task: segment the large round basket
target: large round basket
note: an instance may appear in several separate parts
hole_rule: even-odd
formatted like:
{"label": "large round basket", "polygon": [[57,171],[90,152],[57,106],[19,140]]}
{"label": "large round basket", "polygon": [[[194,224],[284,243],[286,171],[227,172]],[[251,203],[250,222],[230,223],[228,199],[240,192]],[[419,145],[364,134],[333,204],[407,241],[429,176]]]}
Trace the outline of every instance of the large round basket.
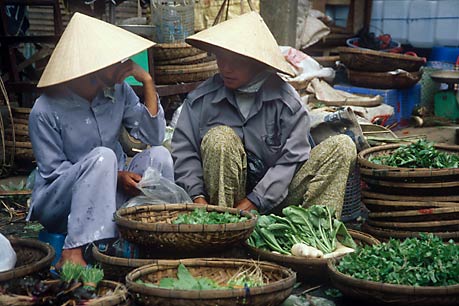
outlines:
{"label": "large round basket", "polygon": [[417,56],[401,54],[365,49],[361,49],[346,47],[340,47],[338,48],[340,60],[344,65],[350,69],[359,71],[380,72],[392,71],[400,69],[410,72],[417,72],[425,63],[425,59]]}
{"label": "large round basket", "polygon": [[[272,262],[288,267],[294,270],[297,274],[298,279],[309,284],[321,284],[329,281],[326,271],[326,267],[327,259],[317,258],[306,258],[297,256],[277,254],[266,250],[255,248],[249,245],[246,245],[252,257],[255,258]],[[348,231],[354,240],[358,245],[370,245],[379,244],[380,241],[368,234],[358,231],[349,229]]]}
{"label": "large round basket", "polygon": [[215,60],[210,61],[196,64],[180,65],[174,65],[156,66],[154,72],[155,82],[160,85],[170,84],[185,83],[200,81],[204,80],[214,75],[218,70],[218,68]]}
{"label": "large round basket", "polygon": [[346,296],[357,300],[364,301],[366,305],[397,305],[430,306],[434,305],[438,306],[453,305],[458,305],[459,301],[459,285],[435,287],[420,287],[401,285],[388,284],[359,279],[344,274],[337,270],[336,265],[337,261],[329,261],[327,265],[332,284]]}
{"label": "large round basket", "polygon": [[[132,207],[119,209],[115,214],[114,219],[118,227],[120,234],[123,238],[140,246],[156,247],[163,251],[172,251],[177,252],[186,251],[198,253],[205,253],[211,250],[222,249],[226,248],[239,242],[245,241],[251,234],[256,224],[257,220],[256,216],[248,212],[232,208],[221,207],[212,205],[186,204],[165,204],[163,205],[143,205]],[[229,213],[235,215],[243,216],[248,218],[247,220],[235,223],[219,224],[172,224],[172,221],[180,214],[189,213],[198,208],[203,208],[209,212]]]}
{"label": "large round basket", "polygon": [[[382,241],[388,241],[390,238],[403,240],[407,238],[418,237],[419,239],[421,232],[419,231],[408,231],[403,229],[399,229],[395,228],[391,229],[377,227],[370,225],[366,222],[367,223],[362,224],[361,230],[377,238]],[[442,231],[438,232],[432,232],[430,233],[440,238],[445,241],[453,240],[459,243],[459,231]]]}
{"label": "large round basket", "polygon": [[[451,203],[452,206],[457,205],[456,202],[459,202],[459,195],[431,196],[406,195],[404,195],[381,193],[364,189],[362,192],[362,197],[365,202],[369,199],[382,200],[392,201],[411,202],[416,202],[418,201],[430,203],[437,202],[442,202]],[[396,169],[402,169],[401,167]]]}
{"label": "large round basket", "polygon": [[[149,265],[138,268],[127,275],[126,282],[129,291],[133,293],[136,299],[141,305],[176,306],[233,306],[237,305],[260,306],[271,306],[280,305],[291,293],[296,280],[294,272],[281,266],[267,262],[256,262],[252,260],[236,259],[220,259],[208,258],[161,261],[156,264]],[[160,280],[165,277],[177,278],[177,268],[181,262],[195,278],[200,277],[210,278],[221,286],[225,286],[232,276],[247,268],[253,268],[255,264],[261,269],[264,279],[264,285],[250,288],[243,288],[208,290],[175,290],[156,287],[150,287],[136,282],[137,280],[158,285]]]}
{"label": "large round basket", "polygon": [[12,279],[19,278],[36,273],[49,270],[52,260],[54,259],[55,253],[54,249],[49,245],[36,239],[24,238],[9,237],[10,242],[16,253],[17,259],[16,265],[14,269],[3,272],[0,272],[0,282],[7,281]]}
{"label": "large round basket", "polygon": [[182,58],[188,57],[203,53],[207,53],[205,51],[201,50],[190,45],[184,42],[177,43],[161,43],[153,45],[153,57],[155,61],[165,61]]}
{"label": "large round basket", "polygon": [[100,266],[104,270],[104,278],[115,281],[124,282],[127,274],[136,268],[157,262],[157,259],[126,258],[108,255],[101,252],[99,250],[96,246],[92,246],[92,254],[94,259]]}
{"label": "large round basket", "polygon": [[414,86],[421,79],[423,71],[421,70],[414,72],[398,71],[397,73],[391,72],[375,72],[359,71],[348,69],[347,72],[349,83],[355,86],[374,88],[381,89],[403,89]]}
{"label": "large round basket", "polygon": [[[408,194],[412,197],[414,193],[419,196],[437,196],[458,195],[459,179],[459,168],[445,168],[441,169],[429,168],[406,168],[381,165],[374,163],[369,160],[372,157],[384,155],[389,155],[398,148],[408,143],[402,143],[398,144],[391,144],[378,146],[363,150],[358,155],[358,160],[362,180],[366,182],[374,191],[389,194],[399,194],[401,195]],[[433,146],[439,151],[451,154],[459,154],[459,146],[438,144]]]}

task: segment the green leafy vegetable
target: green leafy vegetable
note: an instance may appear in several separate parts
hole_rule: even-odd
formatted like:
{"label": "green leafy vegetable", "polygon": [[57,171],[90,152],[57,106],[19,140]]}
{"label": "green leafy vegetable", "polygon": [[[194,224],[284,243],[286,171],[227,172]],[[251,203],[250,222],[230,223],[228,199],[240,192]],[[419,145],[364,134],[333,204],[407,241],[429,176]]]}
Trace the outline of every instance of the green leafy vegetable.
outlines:
{"label": "green leafy vegetable", "polygon": [[431,234],[421,234],[420,238],[407,238],[402,242],[398,240],[392,239],[386,243],[382,243],[378,245],[366,246],[354,253],[342,258],[336,268],[341,272],[356,278],[385,283],[418,286],[442,286],[455,285],[459,284],[459,246],[452,241],[445,243],[438,237]]}
{"label": "green leafy vegetable", "polygon": [[369,161],[376,164],[396,167],[409,168],[459,168],[459,155],[438,151],[434,146],[434,144],[425,140],[418,140],[417,142],[407,145],[402,145],[395,150],[389,155],[374,156],[369,158]]}
{"label": "green leafy vegetable", "polygon": [[222,213],[213,211],[209,212],[204,208],[196,208],[193,212],[181,214],[171,223],[176,224],[222,224],[242,222],[248,220],[248,217],[241,216],[227,212]]}

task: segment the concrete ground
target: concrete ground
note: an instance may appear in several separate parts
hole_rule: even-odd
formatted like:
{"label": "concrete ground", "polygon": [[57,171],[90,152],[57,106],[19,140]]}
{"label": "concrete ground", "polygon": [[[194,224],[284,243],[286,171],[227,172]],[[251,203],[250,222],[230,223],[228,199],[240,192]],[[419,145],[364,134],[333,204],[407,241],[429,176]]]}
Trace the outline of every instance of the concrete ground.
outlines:
{"label": "concrete ground", "polygon": [[458,144],[456,142],[456,129],[459,129],[459,125],[453,125],[451,126],[446,126],[424,127],[408,127],[392,131],[399,137],[418,136],[424,136],[430,141],[437,143],[442,143],[452,145]]}

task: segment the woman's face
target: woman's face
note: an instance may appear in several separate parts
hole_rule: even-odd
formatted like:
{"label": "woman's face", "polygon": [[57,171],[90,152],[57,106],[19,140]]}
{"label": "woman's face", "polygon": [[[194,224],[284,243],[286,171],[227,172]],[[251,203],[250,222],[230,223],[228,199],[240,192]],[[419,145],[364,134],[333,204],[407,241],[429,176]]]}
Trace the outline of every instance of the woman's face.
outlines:
{"label": "woman's face", "polygon": [[247,84],[260,72],[264,69],[264,65],[260,63],[243,56],[227,51],[219,49],[215,52],[218,68],[221,76],[223,80],[226,87],[230,89],[236,89]]}

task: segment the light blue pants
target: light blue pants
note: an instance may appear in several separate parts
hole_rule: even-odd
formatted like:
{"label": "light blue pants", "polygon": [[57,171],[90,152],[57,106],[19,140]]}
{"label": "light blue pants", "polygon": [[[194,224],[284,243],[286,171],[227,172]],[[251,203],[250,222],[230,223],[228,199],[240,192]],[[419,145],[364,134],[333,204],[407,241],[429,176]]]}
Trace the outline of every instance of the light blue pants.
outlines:
{"label": "light blue pants", "polygon": [[[117,190],[117,181],[118,163],[114,152],[110,149],[103,147],[96,147],[85,158],[71,166],[66,172],[50,184],[35,186],[32,197],[33,201],[30,220],[38,220],[45,228],[49,232],[67,234],[63,249],[75,248],[97,240],[116,237],[117,233],[116,225],[113,221],[113,213],[129,198]],[[169,151],[164,147],[156,146],[137,154],[125,168],[126,171],[130,171],[142,175],[148,167],[152,167],[159,171],[164,177],[173,181],[173,163]]]}

